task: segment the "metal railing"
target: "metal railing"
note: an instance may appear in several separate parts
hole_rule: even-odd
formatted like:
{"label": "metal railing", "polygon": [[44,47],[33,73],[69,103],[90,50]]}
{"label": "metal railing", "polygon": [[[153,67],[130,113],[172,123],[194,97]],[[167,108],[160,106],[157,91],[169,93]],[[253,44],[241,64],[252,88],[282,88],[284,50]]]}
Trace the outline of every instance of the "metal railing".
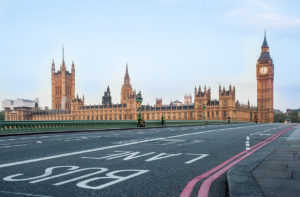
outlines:
{"label": "metal railing", "polygon": [[[55,131],[78,130],[96,130],[94,129],[101,130],[105,129],[132,128],[137,128],[137,121],[115,121],[111,120],[105,121],[81,120],[83,121],[10,121],[0,122],[0,134],[20,133],[33,132]],[[193,120],[181,120],[175,121],[175,120],[166,121],[165,125],[161,125],[161,121],[146,121],[146,127],[151,127],[172,126],[187,126],[194,125],[217,124],[227,124],[227,121],[215,121]],[[235,121],[231,121],[231,123],[244,123],[246,122]]]}

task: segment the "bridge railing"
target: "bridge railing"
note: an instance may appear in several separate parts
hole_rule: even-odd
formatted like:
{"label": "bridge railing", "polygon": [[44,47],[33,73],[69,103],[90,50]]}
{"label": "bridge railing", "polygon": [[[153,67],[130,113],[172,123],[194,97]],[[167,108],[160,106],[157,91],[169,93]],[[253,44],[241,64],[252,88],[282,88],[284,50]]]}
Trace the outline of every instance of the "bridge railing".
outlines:
{"label": "bridge railing", "polygon": [[[111,120],[105,121],[89,121],[83,120],[81,121],[12,121],[0,122],[0,134],[32,132],[55,131],[76,130],[90,130],[97,129],[101,130],[106,129],[129,128],[137,128],[137,121],[115,121]],[[193,125],[216,124],[226,124],[228,121],[221,121],[213,120],[215,121],[192,120],[180,120],[174,121],[176,120],[165,121],[167,123],[163,126],[186,126]],[[146,127],[160,127],[162,126],[160,121],[146,121]],[[244,123],[246,122],[232,121],[230,123]]]}

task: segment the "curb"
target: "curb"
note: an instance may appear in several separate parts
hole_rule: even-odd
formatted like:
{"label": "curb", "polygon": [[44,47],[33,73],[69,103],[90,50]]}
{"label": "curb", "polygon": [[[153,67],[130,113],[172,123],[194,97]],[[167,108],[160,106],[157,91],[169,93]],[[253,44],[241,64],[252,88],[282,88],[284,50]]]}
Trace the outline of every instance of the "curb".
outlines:
{"label": "curb", "polygon": [[268,156],[286,140],[279,137],[279,138],[261,149],[261,150],[255,153],[245,160],[235,166],[227,172],[227,178],[229,194],[230,197],[243,197],[247,196],[254,197],[264,197],[264,196],[261,190],[252,173],[257,166],[262,162],[264,161],[267,156]]}

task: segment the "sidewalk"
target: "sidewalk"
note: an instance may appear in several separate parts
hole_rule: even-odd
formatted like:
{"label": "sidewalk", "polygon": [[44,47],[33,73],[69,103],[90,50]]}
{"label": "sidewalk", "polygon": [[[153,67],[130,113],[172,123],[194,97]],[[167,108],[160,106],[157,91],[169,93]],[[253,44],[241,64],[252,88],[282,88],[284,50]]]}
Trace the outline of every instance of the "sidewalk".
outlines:
{"label": "sidewalk", "polygon": [[268,156],[267,156],[263,162],[258,165],[252,173],[263,193],[267,197],[281,197],[285,196],[292,197],[300,197],[300,127],[298,127],[283,143]]}
{"label": "sidewalk", "polygon": [[300,125],[289,135],[284,135],[270,144],[265,149],[260,151],[253,157],[246,160],[229,171],[227,175],[229,191],[229,195],[232,197],[247,197],[245,196],[254,197],[300,197]]}

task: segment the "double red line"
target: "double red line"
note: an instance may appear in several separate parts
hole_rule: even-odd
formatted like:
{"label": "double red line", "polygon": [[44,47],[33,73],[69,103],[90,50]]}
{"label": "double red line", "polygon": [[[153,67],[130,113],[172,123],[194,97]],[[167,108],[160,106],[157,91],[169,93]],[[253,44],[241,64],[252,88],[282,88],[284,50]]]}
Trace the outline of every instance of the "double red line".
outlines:
{"label": "double red line", "polygon": [[203,179],[206,178],[206,179],[202,184],[198,192],[198,197],[208,197],[209,190],[212,183],[223,174],[231,168],[237,164],[257,151],[263,147],[276,139],[280,136],[287,132],[298,125],[294,125],[277,133],[268,138],[261,142],[251,147],[250,150],[245,150],[234,156],[210,170],[198,176],[193,179],[186,185],[184,189],[180,195],[180,197],[189,197],[191,194],[196,184],[197,183]]}

